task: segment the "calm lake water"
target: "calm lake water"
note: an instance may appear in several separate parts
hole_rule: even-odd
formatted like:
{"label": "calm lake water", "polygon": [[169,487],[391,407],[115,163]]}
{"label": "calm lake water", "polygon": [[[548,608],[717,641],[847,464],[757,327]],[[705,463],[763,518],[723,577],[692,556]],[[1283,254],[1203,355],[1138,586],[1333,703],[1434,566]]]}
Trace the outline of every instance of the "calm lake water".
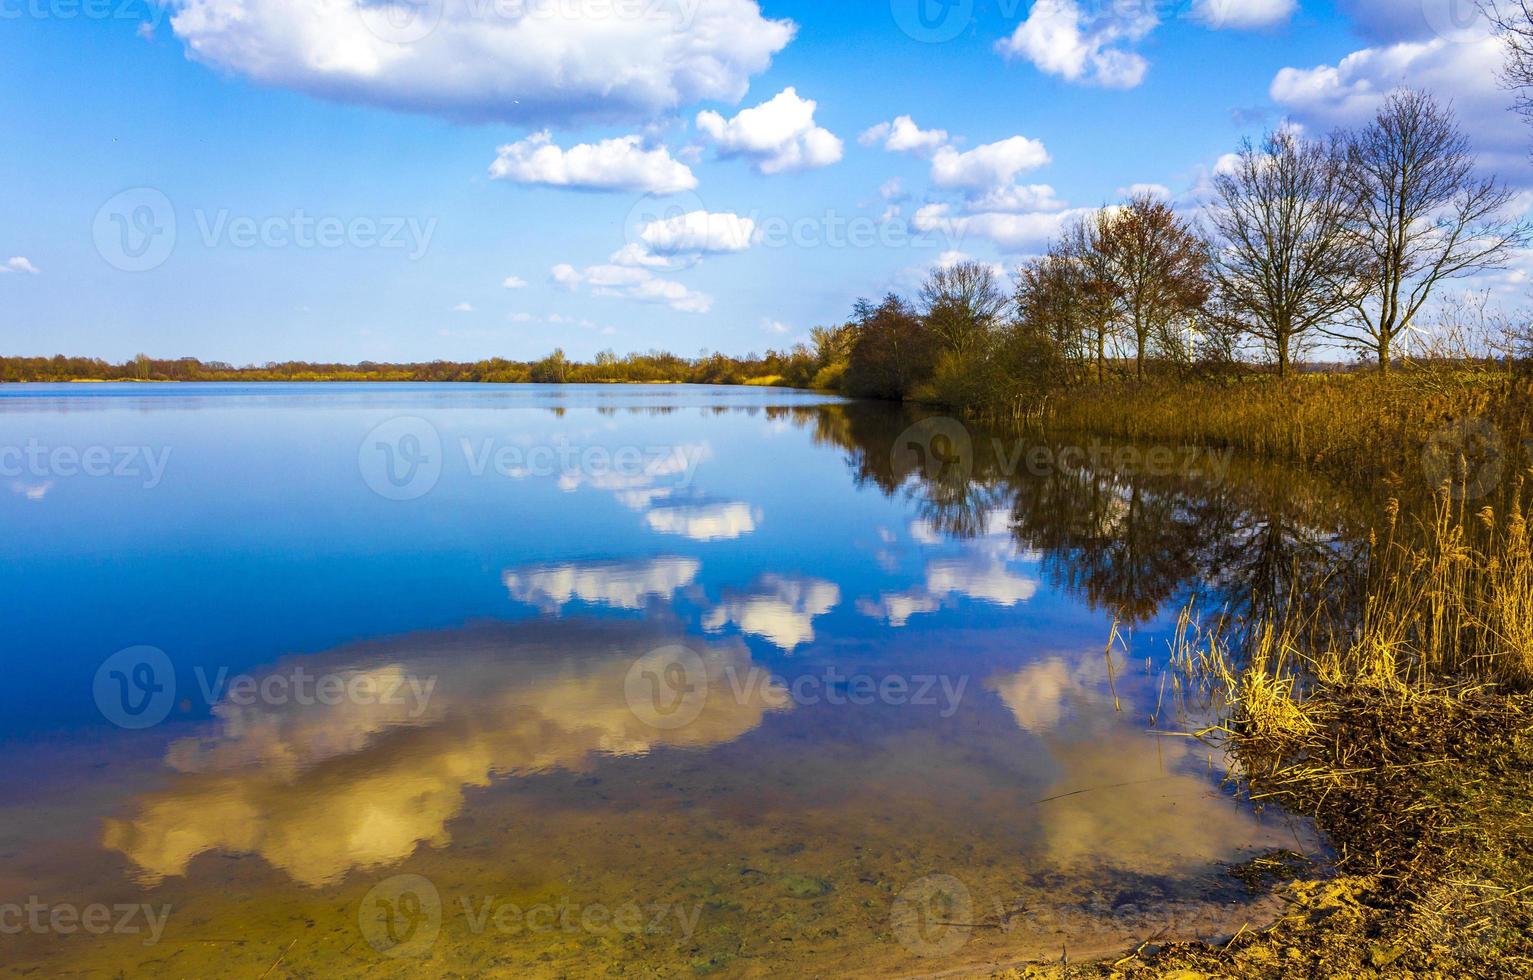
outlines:
{"label": "calm lake water", "polygon": [[1272,915],[1226,868],[1271,850],[1315,851],[1306,827],[1277,811],[1254,812],[1224,784],[1224,760],[1187,733],[1209,718],[1164,671],[1177,612],[1189,599],[1240,616],[1308,567],[1352,561],[1358,507],[1329,488],[1185,451],[1020,442],[892,408],[775,390],[686,387],[35,385],[0,387],[0,594],[7,682],[0,720],[0,970],[32,976],[643,976],[942,973],[1035,957],[1108,953],[1159,935],[1220,937]]}

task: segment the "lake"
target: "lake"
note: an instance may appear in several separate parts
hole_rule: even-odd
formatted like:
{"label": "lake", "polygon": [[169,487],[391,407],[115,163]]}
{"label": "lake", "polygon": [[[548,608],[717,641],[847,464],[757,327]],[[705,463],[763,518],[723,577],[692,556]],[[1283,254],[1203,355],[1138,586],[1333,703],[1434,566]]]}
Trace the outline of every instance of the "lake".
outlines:
{"label": "lake", "polygon": [[1321,853],[1305,823],[1238,798],[1218,750],[1190,736],[1213,717],[1165,667],[1182,608],[1250,617],[1307,569],[1355,565],[1361,506],[1333,488],[1208,452],[1007,438],[899,408],[763,388],[148,384],[0,386],[0,588],[7,683],[0,739],[10,769],[0,793],[0,967],[9,975],[255,976],[924,974],[1121,951],[1156,936],[1220,938],[1276,915],[1229,867],[1273,851]]}

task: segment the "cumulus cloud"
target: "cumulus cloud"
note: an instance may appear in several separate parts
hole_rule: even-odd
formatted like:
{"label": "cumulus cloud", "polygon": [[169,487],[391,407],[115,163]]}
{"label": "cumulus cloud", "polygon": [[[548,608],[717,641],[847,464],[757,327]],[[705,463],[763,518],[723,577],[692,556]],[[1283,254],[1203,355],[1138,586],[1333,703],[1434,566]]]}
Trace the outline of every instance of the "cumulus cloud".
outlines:
{"label": "cumulus cloud", "polygon": [[1212,29],[1254,29],[1274,26],[1290,19],[1298,7],[1297,0],[1195,0],[1193,7],[1193,16]]}
{"label": "cumulus cloud", "polygon": [[1041,585],[1037,580],[1011,570],[1002,562],[977,556],[973,557],[936,560],[927,565],[924,585],[902,592],[886,593],[875,599],[858,600],[857,610],[864,615],[881,620],[894,627],[904,627],[914,615],[938,612],[952,598],[958,597],[1011,608],[1032,599]]}
{"label": "cumulus cloud", "polygon": [[703,4],[646,4],[629,15],[616,7],[602,18],[570,5],[481,3],[474,0],[447,0],[416,5],[359,0],[174,0],[171,24],[192,59],[272,85],[294,89],[323,98],[464,119],[567,123],[573,120],[645,119],[700,100],[739,101],[750,83],[792,39],[797,28],[791,21],[765,19],[756,0],[711,0]]}
{"label": "cumulus cloud", "polygon": [[1361,49],[1335,63],[1307,68],[1288,67],[1279,71],[1270,86],[1270,97],[1296,121],[1314,129],[1357,125],[1371,118],[1390,91],[1402,85],[1425,89],[1453,106],[1477,149],[1503,155],[1502,163],[1521,164],[1525,134],[1510,114],[1511,95],[1500,87],[1495,69],[1503,56],[1500,40],[1487,34],[1474,41],[1456,42],[1441,38]]}
{"label": "cumulus cloud", "polygon": [[706,314],[712,307],[712,296],[689,289],[682,283],[662,278],[643,267],[612,264],[590,266],[580,271],[570,264],[559,264],[552,269],[551,278],[554,283],[572,291],[588,288],[596,295],[622,298],[645,303],[663,304],[679,312]]}
{"label": "cumulus cloud", "polygon": [[801,98],[793,87],[789,87],[765,103],[743,110],[730,120],[710,109],[697,115],[697,127],[714,141],[723,156],[742,156],[752,161],[759,172],[765,175],[824,167],[838,162],[843,156],[843,142],[832,133],[816,124],[814,118],[817,104],[814,100]]}
{"label": "cumulus cloud", "polygon": [[1021,173],[1050,163],[1050,155],[1042,142],[1016,135],[1008,139],[978,147],[965,153],[950,147],[943,147],[934,154],[931,170],[931,181],[937,187],[984,194],[1006,187]]}
{"label": "cumulus cloud", "polygon": [[754,532],[757,525],[756,515],[748,505],[742,502],[708,504],[691,504],[661,507],[650,510],[645,515],[646,523],[656,532],[683,536],[699,542],[734,540]]}
{"label": "cumulus cloud", "polygon": [[[186,874],[196,856],[208,852],[257,856],[306,886],[334,885],[359,868],[383,872],[425,847],[446,847],[469,791],[511,777],[589,770],[597,759],[636,758],[665,747],[696,749],[731,741],[756,728],[769,713],[793,709],[788,692],[765,676],[742,648],[708,648],[689,640],[690,662],[676,659],[660,635],[560,624],[517,637],[487,630],[421,637],[305,659],[300,668],[399,695],[386,698],[290,698],[279,704],[217,704],[214,722],[171,744],[163,761],[170,775],[154,790],[135,797],[101,827],[101,844],[128,857],[144,885]],[[636,664],[660,673],[682,663],[688,684],[687,725],[661,725],[620,696]],[[283,663],[269,676],[292,679],[296,666]]]}
{"label": "cumulus cloud", "polygon": [[727,599],[705,616],[702,625],[709,632],[721,632],[731,621],[744,633],[763,638],[788,652],[814,640],[813,618],[831,612],[840,602],[841,594],[838,586],[828,581],[768,574],[760,579],[750,594]]}
{"label": "cumulus cloud", "polygon": [[997,48],[1006,58],[1030,61],[1041,71],[1074,82],[1110,88],[1131,89],[1141,84],[1148,70],[1148,61],[1128,47],[1150,34],[1159,23],[1154,0],[1130,0],[1105,6],[1099,14],[1085,14],[1077,0],[1036,0],[1027,17],[1010,37],[998,42]]}
{"label": "cumulus cloud", "polygon": [[640,231],[639,237],[650,252],[662,255],[735,253],[747,250],[751,245],[757,225],[753,219],[732,213],[715,213],[699,210],[651,222]]}
{"label": "cumulus cloud", "polygon": [[651,601],[667,601],[678,591],[692,584],[701,569],[700,562],[692,558],[665,557],[651,560],[619,562],[572,562],[508,571],[503,575],[503,582],[513,600],[537,606],[546,612],[557,613],[566,605],[576,602],[628,610],[644,610]]}
{"label": "cumulus cloud", "polygon": [[[954,249],[941,252],[934,264],[937,268],[946,269],[951,269],[963,263],[976,261],[967,253]],[[1007,269],[1003,264],[992,262],[982,262],[981,264],[987,267],[998,280],[1004,281],[1009,274]]]}
{"label": "cumulus cloud", "polygon": [[34,275],[39,275],[40,271],[28,258],[21,256],[13,256],[0,266],[0,272],[16,272]]}
{"label": "cumulus cloud", "polygon": [[694,189],[699,183],[688,166],[672,158],[665,146],[647,150],[641,146],[641,137],[634,135],[604,140],[596,144],[578,144],[566,150],[554,144],[547,130],[519,142],[502,146],[489,171],[493,179],[582,190],[626,191],[668,194]]}
{"label": "cumulus cloud", "polygon": [[863,132],[858,141],[865,146],[875,146],[881,144],[886,151],[911,153],[921,156],[930,156],[949,141],[948,131],[937,129],[922,131],[910,116],[906,115],[889,122],[881,123]]}
{"label": "cumulus cloud", "polygon": [[1071,218],[1088,212],[1081,209],[1024,213],[983,212],[972,214],[955,214],[950,204],[933,204],[920,208],[912,217],[912,225],[922,233],[940,235],[952,243],[971,237],[986,239],[1010,251],[1036,251],[1058,236]]}
{"label": "cumulus cloud", "polygon": [[518,276],[511,275],[505,278],[502,285],[507,289],[520,289],[528,287],[527,281]]}

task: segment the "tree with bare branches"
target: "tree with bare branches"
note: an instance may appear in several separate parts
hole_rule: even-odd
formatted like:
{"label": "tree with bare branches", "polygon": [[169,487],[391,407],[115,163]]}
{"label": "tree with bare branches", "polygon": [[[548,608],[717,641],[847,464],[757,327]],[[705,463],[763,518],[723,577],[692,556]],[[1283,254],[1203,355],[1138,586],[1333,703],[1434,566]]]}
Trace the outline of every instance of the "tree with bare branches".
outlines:
{"label": "tree with bare branches", "polygon": [[1344,146],[1337,140],[1313,141],[1286,129],[1270,133],[1259,146],[1247,140],[1231,165],[1213,176],[1216,199],[1208,214],[1216,235],[1214,273],[1224,303],[1272,353],[1281,377],[1288,373],[1296,348],[1320,328],[1333,326],[1356,305],[1367,261],[1351,227],[1355,198],[1348,181]]}
{"label": "tree with bare branches", "polygon": [[1356,193],[1352,225],[1366,256],[1368,287],[1357,296],[1345,330],[1325,330],[1329,336],[1365,347],[1377,356],[1380,371],[1388,372],[1397,342],[1411,329],[1416,318],[1440,284],[1503,266],[1513,251],[1529,241],[1529,226],[1507,215],[1513,193],[1493,177],[1479,177],[1470,143],[1449,109],[1425,92],[1401,89],[1388,96],[1372,123],[1346,135],[1348,177]]}
{"label": "tree with bare branches", "polygon": [[1210,297],[1207,245],[1197,231],[1160,198],[1147,194],[1134,196],[1125,207],[1109,213],[1101,247],[1105,254],[1122,324],[1135,345],[1137,377],[1143,379],[1152,340],[1167,348],[1175,346],[1176,325],[1188,325]]}
{"label": "tree with bare branches", "polygon": [[984,347],[1001,328],[1008,299],[992,266],[972,261],[961,261],[949,267],[937,267],[930,272],[921,290],[926,325],[942,349],[963,355]]}
{"label": "tree with bare branches", "polygon": [[1517,95],[1517,109],[1533,122],[1533,0],[1479,0],[1479,6],[1506,44],[1507,58],[1502,70],[1502,79],[1505,86]]}
{"label": "tree with bare branches", "polygon": [[1113,340],[1118,299],[1116,283],[1113,276],[1112,260],[1105,246],[1111,219],[1109,211],[1101,210],[1077,220],[1066,228],[1060,247],[1078,269],[1077,281],[1082,291],[1080,306],[1083,333],[1096,367],[1096,380],[1100,383],[1105,380],[1108,342]]}
{"label": "tree with bare branches", "polygon": [[1018,321],[1038,336],[1050,338],[1067,365],[1077,366],[1084,375],[1087,365],[1094,361],[1096,378],[1100,383],[1105,375],[1106,347],[1115,311],[1104,253],[1100,247],[1103,217],[1100,213],[1075,219],[1058,239],[1050,244],[1045,254],[1022,265],[1017,274],[1015,299]]}

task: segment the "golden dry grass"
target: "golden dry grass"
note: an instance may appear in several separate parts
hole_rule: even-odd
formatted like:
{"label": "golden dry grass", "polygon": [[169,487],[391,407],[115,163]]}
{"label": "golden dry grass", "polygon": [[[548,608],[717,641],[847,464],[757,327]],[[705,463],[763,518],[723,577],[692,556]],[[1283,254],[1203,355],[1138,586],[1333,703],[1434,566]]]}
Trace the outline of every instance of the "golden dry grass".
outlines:
{"label": "golden dry grass", "polygon": [[1353,476],[1402,473],[1416,465],[1436,434],[1457,420],[1484,420],[1495,427],[1508,447],[1528,437],[1528,408],[1533,405],[1533,381],[1525,377],[1496,371],[1424,366],[1383,376],[1373,373],[1301,376],[1285,379],[1258,377],[1235,381],[1185,381],[1113,382],[1070,390],[1069,395],[1050,404],[1048,425],[1054,429],[1133,439],[1236,449],[1269,459],[1293,461]]}

